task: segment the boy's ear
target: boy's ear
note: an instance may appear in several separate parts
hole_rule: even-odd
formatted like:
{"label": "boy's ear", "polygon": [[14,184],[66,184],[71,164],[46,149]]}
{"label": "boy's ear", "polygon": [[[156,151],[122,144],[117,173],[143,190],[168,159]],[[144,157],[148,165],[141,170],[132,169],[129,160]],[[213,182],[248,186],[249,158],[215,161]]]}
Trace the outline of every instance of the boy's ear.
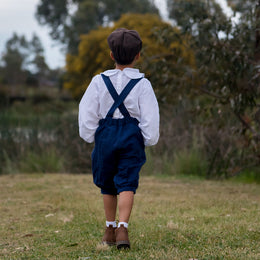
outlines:
{"label": "boy's ear", "polygon": [[137,61],[140,57],[140,52],[136,55],[135,60]]}
{"label": "boy's ear", "polygon": [[112,51],[110,51],[110,56],[113,61],[115,61]]}

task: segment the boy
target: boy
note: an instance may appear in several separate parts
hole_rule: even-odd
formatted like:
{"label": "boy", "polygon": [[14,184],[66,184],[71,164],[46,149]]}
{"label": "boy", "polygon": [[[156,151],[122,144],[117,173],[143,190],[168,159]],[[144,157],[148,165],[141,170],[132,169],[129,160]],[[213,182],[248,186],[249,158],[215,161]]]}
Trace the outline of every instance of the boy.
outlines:
{"label": "boy", "polygon": [[[116,244],[118,249],[123,248],[130,248],[130,244],[127,230],[135,193],[138,186],[139,172],[146,159],[145,154],[144,147],[156,144],[159,138],[159,110],[156,98],[150,83],[139,70],[133,68],[137,60],[139,59],[142,46],[142,42],[139,35],[136,31],[122,28],[112,31],[107,40],[111,51],[110,55],[116,64],[116,68],[105,72],[93,78],[79,104],[79,129],[80,137],[90,143],[95,141],[95,147],[92,154],[92,170],[94,183],[101,188],[101,192],[103,196],[104,207],[106,219],[106,229],[102,241],[105,244],[112,245]],[[118,227],[116,224],[117,194],[118,196],[119,220]]]}

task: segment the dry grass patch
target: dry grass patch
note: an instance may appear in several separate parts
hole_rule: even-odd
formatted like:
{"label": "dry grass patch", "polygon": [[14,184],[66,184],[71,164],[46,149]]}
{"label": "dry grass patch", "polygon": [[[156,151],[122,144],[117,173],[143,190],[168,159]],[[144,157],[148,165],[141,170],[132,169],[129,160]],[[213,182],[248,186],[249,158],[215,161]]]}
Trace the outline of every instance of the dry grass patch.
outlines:
{"label": "dry grass patch", "polygon": [[260,239],[260,213],[259,209],[260,201],[260,190],[259,185],[251,184],[236,184],[228,182],[201,181],[195,180],[180,180],[168,177],[167,178],[141,177],[140,186],[135,197],[135,203],[129,228],[132,247],[130,251],[119,252],[114,248],[103,248],[99,243],[103,235],[104,223],[102,200],[99,190],[94,186],[90,175],[46,174],[42,175],[12,175],[0,176],[0,214],[1,218],[0,227],[0,259],[124,259],[248,259],[260,259],[259,243]]}

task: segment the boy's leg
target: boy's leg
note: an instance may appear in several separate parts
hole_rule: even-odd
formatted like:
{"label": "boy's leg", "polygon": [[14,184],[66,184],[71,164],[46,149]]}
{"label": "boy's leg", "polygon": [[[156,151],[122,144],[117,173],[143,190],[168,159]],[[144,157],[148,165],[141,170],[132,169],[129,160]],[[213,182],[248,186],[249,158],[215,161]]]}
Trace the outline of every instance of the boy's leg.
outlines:
{"label": "boy's leg", "polygon": [[134,200],[134,193],[131,191],[124,191],[119,194],[118,208],[119,206],[119,222],[123,222],[128,223],[132,209]]}
{"label": "boy's leg", "polygon": [[115,222],[117,203],[117,197],[118,196],[114,195],[103,194],[103,199],[105,212],[106,220],[106,228],[105,233],[102,239],[102,243],[109,245],[114,245],[116,242],[115,232],[116,226],[116,220]]}
{"label": "boy's leg", "polygon": [[105,211],[106,221],[111,221],[109,222],[115,221],[116,215],[117,201],[117,197],[118,196],[114,195],[103,194],[104,209]]}
{"label": "boy's leg", "polygon": [[116,244],[118,249],[125,248],[130,248],[130,244],[128,236],[128,232],[127,227],[128,227],[128,223],[133,205],[134,197],[134,192],[132,191],[124,191],[120,193],[119,194],[119,200],[118,204],[119,210],[119,225],[116,231]]}
{"label": "boy's leg", "polygon": [[[118,204],[119,210],[119,222],[123,222],[128,223],[131,213],[133,205],[134,199],[134,193],[131,191],[124,191],[119,194],[119,200]],[[115,195],[110,195],[104,194],[103,197],[104,206],[106,218],[107,221],[115,221],[117,204],[117,196]]]}

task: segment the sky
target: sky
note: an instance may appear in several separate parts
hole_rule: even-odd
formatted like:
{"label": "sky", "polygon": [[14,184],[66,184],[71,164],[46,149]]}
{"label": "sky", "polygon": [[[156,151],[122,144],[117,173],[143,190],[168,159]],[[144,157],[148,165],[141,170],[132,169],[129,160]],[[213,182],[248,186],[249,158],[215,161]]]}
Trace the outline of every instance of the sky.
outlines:
{"label": "sky", "polygon": [[2,54],[5,46],[6,41],[11,38],[14,31],[19,35],[25,35],[28,40],[31,40],[33,33],[37,34],[41,41],[45,50],[45,55],[47,63],[50,68],[56,68],[60,66],[64,66],[64,54],[61,53],[60,49],[61,47],[58,42],[51,40],[47,26],[40,26],[37,21],[34,15],[36,11],[36,6],[41,1],[37,0],[0,0],[0,55]]}
{"label": "sky", "polygon": [[[37,21],[35,17],[36,8],[40,0],[0,0],[0,57],[3,52],[5,45],[6,41],[11,38],[14,31],[19,35],[25,35],[29,41],[32,37],[33,33],[37,34],[41,41],[45,50],[44,56],[45,54],[46,61],[50,68],[54,69],[55,68],[64,66],[65,62],[64,58],[65,56],[61,49],[61,45],[57,42],[52,40],[49,35],[49,28],[46,26],[40,26]],[[164,20],[168,19],[166,0],[153,0],[159,9],[161,15]],[[228,6],[226,0],[216,0],[220,5],[227,15],[231,17],[233,13],[231,9]],[[238,19],[240,17],[235,17],[234,21]]]}

